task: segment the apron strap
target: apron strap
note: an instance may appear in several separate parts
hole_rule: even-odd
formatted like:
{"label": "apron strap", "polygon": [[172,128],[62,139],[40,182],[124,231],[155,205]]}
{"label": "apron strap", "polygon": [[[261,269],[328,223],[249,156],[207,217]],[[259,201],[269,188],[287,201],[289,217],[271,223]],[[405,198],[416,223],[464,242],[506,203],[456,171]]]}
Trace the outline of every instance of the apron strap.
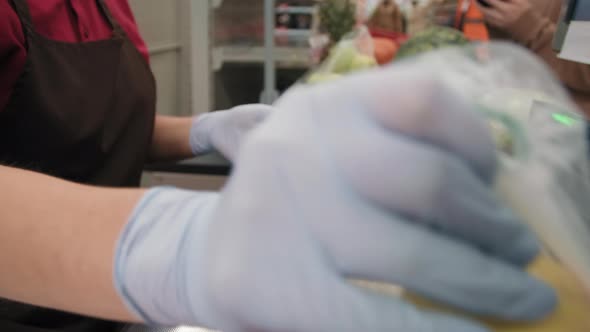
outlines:
{"label": "apron strap", "polygon": [[119,35],[120,36],[126,36],[125,32],[114,17],[106,4],[104,0],[97,0],[98,5],[102,12],[104,16],[113,29],[115,33]]}
{"label": "apron strap", "polygon": [[27,38],[30,34],[34,32],[34,28],[28,4],[27,4],[26,0],[11,0],[11,1],[25,31],[24,32]]}

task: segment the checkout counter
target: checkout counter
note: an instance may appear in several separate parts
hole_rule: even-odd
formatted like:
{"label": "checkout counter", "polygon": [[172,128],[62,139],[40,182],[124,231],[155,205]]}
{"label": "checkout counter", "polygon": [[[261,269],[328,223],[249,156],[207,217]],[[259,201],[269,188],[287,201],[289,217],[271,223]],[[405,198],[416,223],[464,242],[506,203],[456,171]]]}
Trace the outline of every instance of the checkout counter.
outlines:
{"label": "checkout counter", "polygon": [[215,332],[206,329],[189,327],[159,328],[152,328],[144,326],[138,325],[133,325],[120,332]]}
{"label": "checkout counter", "polygon": [[146,187],[161,186],[173,186],[186,189],[205,191],[215,191],[220,189],[224,184],[231,171],[231,163],[216,152],[206,155],[179,162],[159,163],[146,166],[142,181],[142,186]]}

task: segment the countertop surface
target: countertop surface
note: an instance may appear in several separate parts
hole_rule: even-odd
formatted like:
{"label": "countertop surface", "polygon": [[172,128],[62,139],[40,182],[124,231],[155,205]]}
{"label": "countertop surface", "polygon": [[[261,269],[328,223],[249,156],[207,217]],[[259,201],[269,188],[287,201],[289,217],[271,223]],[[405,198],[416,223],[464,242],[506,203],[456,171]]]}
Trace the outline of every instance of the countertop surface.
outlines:
{"label": "countertop surface", "polygon": [[223,176],[228,175],[231,171],[231,163],[217,153],[213,153],[178,162],[167,162],[151,164],[145,167],[145,171],[152,172],[180,173],[185,174],[214,175],[218,175]]}

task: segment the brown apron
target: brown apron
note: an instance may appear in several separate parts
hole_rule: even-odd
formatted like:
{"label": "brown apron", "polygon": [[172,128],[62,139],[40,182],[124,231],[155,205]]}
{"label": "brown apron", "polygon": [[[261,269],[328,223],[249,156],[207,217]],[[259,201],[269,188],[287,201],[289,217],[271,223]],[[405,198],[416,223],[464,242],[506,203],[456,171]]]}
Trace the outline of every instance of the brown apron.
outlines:
{"label": "brown apron", "polygon": [[113,28],[113,35],[110,39],[84,43],[68,43],[49,40],[34,31],[26,0],[12,0],[23,25],[27,41],[28,57],[23,74],[16,84],[13,95],[6,109],[0,113],[0,162],[19,167],[34,170],[76,182],[109,186],[137,186],[147,154],[152,135],[155,115],[155,82],[148,65],[119,25],[113,18],[103,0],[96,0]]}
{"label": "brown apron", "polygon": [[[155,116],[155,81],[149,66],[112,15],[103,0],[96,0],[106,19],[114,29],[111,39],[84,43],[67,43],[47,39],[35,31],[26,0],[10,0],[21,21],[27,42],[28,56],[24,71],[16,84],[12,97],[6,109],[0,113],[0,163],[41,172],[65,179],[81,183],[109,186],[138,186],[152,136]],[[1,301],[0,306],[0,331],[31,332],[61,331],[76,332],[107,332],[117,329],[115,324],[53,311]]]}

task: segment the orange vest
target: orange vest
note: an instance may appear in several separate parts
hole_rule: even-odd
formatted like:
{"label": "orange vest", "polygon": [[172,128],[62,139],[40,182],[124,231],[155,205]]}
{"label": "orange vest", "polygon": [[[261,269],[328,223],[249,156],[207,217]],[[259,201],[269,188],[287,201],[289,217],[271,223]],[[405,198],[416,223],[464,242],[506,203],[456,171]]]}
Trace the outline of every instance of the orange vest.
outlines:
{"label": "orange vest", "polygon": [[485,23],[483,15],[474,0],[458,0],[455,19],[455,28],[462,31],[469,40],[474,41],[490,41],[489,33]]}

